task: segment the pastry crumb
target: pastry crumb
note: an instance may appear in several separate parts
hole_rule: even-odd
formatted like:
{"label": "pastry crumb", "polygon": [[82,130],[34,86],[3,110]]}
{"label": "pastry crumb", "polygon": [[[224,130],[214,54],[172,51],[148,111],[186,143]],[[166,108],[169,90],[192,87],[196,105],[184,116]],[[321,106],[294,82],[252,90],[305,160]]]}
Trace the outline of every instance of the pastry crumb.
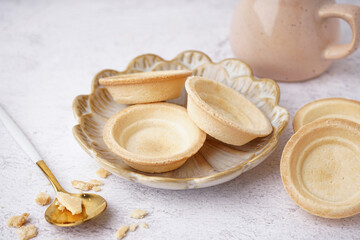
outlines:
{"label": "pastry crumb", "polygon": [[60,211],[64,211],[65,210],[65,206],[60,204],[59,204],[58,208]]}
{"label": "pastry crumb", "polygon": [[55,203],[56,206],[58,206],[58,210],[63,211],[65,210],[65,206],[63,205],[57,200]]}
{"label": "pastry crumb", "polygon": [[71,182],[73,187],[80,190],[87,191],[91,190],[94,186],[93,184],[82,181],[76,180],[75,180]]}
{"label": "pastry crumb", "polygon": [[143,218],[148,214],[147,211],[139,209],[135,209],[137,210],[132,211],[130,217],[135,219],[139,219]]}
{"label": "pastry crumb", "polygon": [[149,227],[147,223],[146,222],[142,222],[141,225],[143,228],[148,229]]}
{"label": "pastry crumb", "polygon": [[73,215],[78,214],[82,212],[82,200],[81,198],[72,196],[69,194],[61,192],[59,192],[57,193],[57,197],[59,204],[62,204],[58,207],[60,211],[60,209],[61,205],[71,212],[72,214]]}
{"label": "pastry crumb", "polygon": [[134,223],[130,225],[130,231],[133,232],[137,229],[138,225],[139,224]]}
{"label": "pastry crumb", "polygon": [[95,186],[91,189],[96,192],[102,191],[101,190],[101,188],[97,186]]}
{"label": "pastry crumb", "polygon": [[20,240],[27,240],[35,237],[36,235],[37,237],[37,227],[36,229],[35,225],[26,225],[21,227],[17,230],[17,234]]}
{"label": "pastry crumb", "polygon": [[37,196],[35,200],[37,204],[44,206],[49,204],[51,202],[51,198],[49,194],[42,192],[40,192]]}
{"label": "pastry crumb", "polygon": [[30,214],[28,213],[23,213],[22,215],[18,216],[13,216],[8,219],[7,224],[9,227],[13,227],[18,228],[22,226],[26,221]]}
{"label": "pastry crumb", "polygon": [[116,233],[116,237],[118,240],[123,239],[126,235],[130,227],[127,225],[120,227]]}
{"label": "pastry crumb", "polygon": [[102,178],[107,178],[110,174],[111,176],[111,173],[107,171],[107,170],[103,168],[99,168],[96,172],[97,175]]}
{"label": "pastry crumb", "polygon": [[95,186],[101,186],[105,184],[101,181],[96,179],[91,179],[89,182],[89,183],[94,185]]}

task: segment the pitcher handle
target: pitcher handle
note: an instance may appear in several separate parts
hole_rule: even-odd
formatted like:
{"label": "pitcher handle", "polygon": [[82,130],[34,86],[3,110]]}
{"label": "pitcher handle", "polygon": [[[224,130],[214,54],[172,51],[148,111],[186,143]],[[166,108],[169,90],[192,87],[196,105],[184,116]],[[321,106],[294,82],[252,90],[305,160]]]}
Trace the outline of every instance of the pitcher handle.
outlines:
{"label": "pitcher handle", "polygon": [[355,5],[347,4],[329,4],[322,7],[319,11],[319,16],[322,18],[340,18],[346,21],[350,25],[352,32],[352,39],[350,43],[346,44],[341,44],[331,45],[326,48],[323,53],[323,58],[331,60],[343,58],[354,52],[358,47],[360,43],[360,7]]}

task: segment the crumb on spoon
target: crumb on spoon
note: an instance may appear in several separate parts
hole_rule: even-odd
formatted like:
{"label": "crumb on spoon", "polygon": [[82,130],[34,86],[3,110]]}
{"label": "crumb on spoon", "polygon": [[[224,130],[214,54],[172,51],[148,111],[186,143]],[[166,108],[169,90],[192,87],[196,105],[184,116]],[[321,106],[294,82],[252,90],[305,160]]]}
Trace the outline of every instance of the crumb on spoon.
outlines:
{"label": "crumb on spoon", "polygon": [[82,200],[81,198],[72,196],[69,194],[61,192],[58,192],[57,194],[57,198],[60,204],[63,206],[73,214],[73,215],[78,214],[82,212]]}

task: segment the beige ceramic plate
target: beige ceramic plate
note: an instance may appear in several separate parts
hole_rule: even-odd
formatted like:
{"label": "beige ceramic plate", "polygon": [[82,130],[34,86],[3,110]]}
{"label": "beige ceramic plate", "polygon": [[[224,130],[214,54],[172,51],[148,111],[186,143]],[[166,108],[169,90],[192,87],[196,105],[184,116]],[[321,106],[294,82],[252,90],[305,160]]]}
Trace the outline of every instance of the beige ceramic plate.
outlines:
{"label": "beige ceramic plate", "polygon": [[308,124],[298,130],[291,138],[286,145],[284,149],[281,161],[281,174],[283,183],[285,188],[291,197],[298,205],[312,214],[327,218],[342,218],[351,216],[360,213],[360,125],[349,120],[332,118],[333,119],[321,119]]}
{"label": "beige ceramic plate", "polygon": [[[156,55],[150,54],[142,55],[132,60],[123,72],[112,70],[103,70],[94,77],[92,85],[92,91],[90,95],[81,95],[75,98],[73,104],[73,110],[78,123],[73,129],[74,136],[83,148],[105,168],[122,177],[152,187],[168,189],[180,189],[208,187],[226,182],[238,176],[242,173],[256,166],[272,153],[277,146],[279,137],[287,125],[289,118],[287,110],[278,106],[280,94],[278,86],[272,79],[261,79],[257,80],[253,77],[252,72],[248,65],[237,59],[226,59],[218,63],[212,62],[208,56],[198,51],[187,51],[181,53],[171,60],[165,60]],[[170,172],[155,174],[149,174],[132,169],[107,148],[103,140],[102,132],[107,119],[127,106],[115,103],[107,90],[99,85],[99,79],[117,74],[150,71],[165,70],[180,69],[192,70],[194,74],[213,79],[231,87],[242,94],[263,111],[273,126],[272,134],[264,138],[256,139],[245,145],[238,147],[225,144],[213,139],[207,139],[203,147],[181,167]],[[184,106],[186,105],[186,94],[185,89],[179,98],[168,101]]]}
{"label": "beige ceramic plate", "polygon": [[190,118],[185,108],[176,104],[166,103],[152,103],[150,104],[141,104],[133,105],[124,109],[113,116],[106,122],[103,133],[103,139],[110,150],[122,158],[125,163],[138,170],[150,173],[159,173],[173,170],[183,165],[187,159],[196,153],[203,145],[207,135],[200,129],[196,125]]}
{"label": "beige ceramic plate", "polygon": [[187,104],[188,113],[192,120],[204,131],[211,136],[225,143],[240,146],[245,144],[258,137],[264,137],[268,135],[272,132],[272,126],[266,116],[250,101],[238,92],[227,86],[218,82],[197,76],[187,78],[185,86],[188,95]]}
{"label": "beige ceramic plate", "polygon": [[302,126],[318,119],[333,118],[347,119],[355,122],[360,123],[360,102],[353,100],[346,99],[342,98],[328,98],[326,99],[322,99],[309,103],[304,106],[298,111],[294,117],[293,122],[293,128],[295,133]]}

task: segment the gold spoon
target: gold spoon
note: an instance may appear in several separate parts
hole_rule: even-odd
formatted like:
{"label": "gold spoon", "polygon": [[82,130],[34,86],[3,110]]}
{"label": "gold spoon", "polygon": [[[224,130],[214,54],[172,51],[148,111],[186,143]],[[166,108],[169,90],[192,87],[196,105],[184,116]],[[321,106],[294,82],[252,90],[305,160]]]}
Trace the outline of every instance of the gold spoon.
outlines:
{"label": "gold spoon", "polygon": [[82,194],[71,194],[65,191],[61,186],[55,177],[40,156],[33,145],[29,141],[24,134],[16,124],[4,110],[0,105],[0,118],[5,126],[9,131],[18,144],[21,146],[25,153],[30,157],[33,162],[37,164],[46,176],[52,185],[56,193],[61,192],[67,193],[74,197],[78,197],[82,199],[82,211],[80,214],[72,215],[72,213],[66,209],[62,211],[57,208],[59,207],[55,204],[59,201],[57,199],[49,206],[45,212],[45,219],[50,223],[59,226],[66,227],[78,225],[84,222],[94,218],[101,214],[106,209],[107,205],[106,200],[102,197],[96,194],[80,193]]}

